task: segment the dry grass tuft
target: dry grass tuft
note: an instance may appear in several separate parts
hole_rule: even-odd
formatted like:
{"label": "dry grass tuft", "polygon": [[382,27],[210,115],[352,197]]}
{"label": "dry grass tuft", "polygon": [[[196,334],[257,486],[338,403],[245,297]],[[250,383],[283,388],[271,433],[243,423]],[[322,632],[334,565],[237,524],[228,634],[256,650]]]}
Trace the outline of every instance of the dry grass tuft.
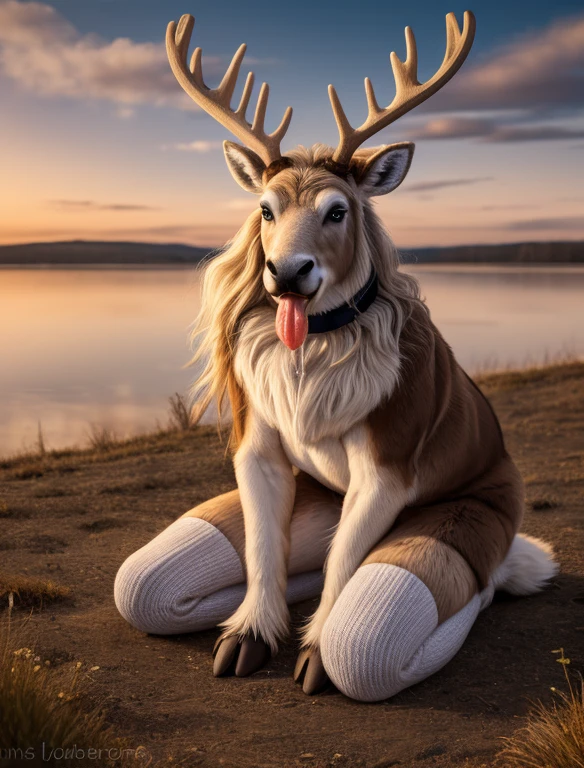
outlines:
{"label": "dry grass tuft", "polygon": [[169,398],[170,412],[169,421],[171,429],[175,429],[183,431],[189,430],[192,426],[191,421],[190,411],[183,396],[178,393],[176,393]]}
{"label": "dry grass tuft", "polygon": [[108,452],[121,441],[114,432],[115,431],[107,427],[91,424],[88,433],[88,438],[91,448],[99,452]]}
{"label": "dry grass tuft", "polygon": [[30,457],[26,457],[26,460],[16,469],[12,472],[11,476],[13,479],[24,480],[34,479],[41,477],[45,474],[46,468],[44,461],[40,460],[31,462]]}
{"label": "dry grass tuft", "polygon": [[527,724],[508,739],[504,739],[506,745],[498,757],[498,764],[503,768],[584,768],[584,682],[581,677],[577,687],[571,682],[567,670],[570,660],[564,657],[563,648],[556,652],[561,656],[556,660],[563,664],[569,692],[568,694],[554,690],[560,699],[547,708],[540,701],[529,714]]}
{"label": "dry grass tuft", "polygon": [[44,436],[42,430],[41,422],[39,420],[38,425],[37,446],[37,450],[40,457],[46,456],[47,452]]}
{"label": "dry grass tuft", "polygon": [[12,593],[20,605],[31,607],[41,607],[45,604],[65,599],[70,596],[70,589],[50,580],[45,580],[19,575],[8,575],[0,570],[0,600],[5,602]]}
{"label": "dry grass tuft", "polygon": [[8,619],[0,627],[0,756],[0,768],[19,765],[61,767],[67,765],[83,768],[87,766],[126,766],[148,765],[147,754],[144,748],[130,749],[126,741],[118,738],[106,724],[104,713],[96,709],[85,712],[80,704],[79,678],[82,673],[82,663],[78,661],[70,671],[68,677],[58,674],[29,647],[13,648],[17,643],[11,630],[10,612],[12,608],[12,597],[10,597]]}

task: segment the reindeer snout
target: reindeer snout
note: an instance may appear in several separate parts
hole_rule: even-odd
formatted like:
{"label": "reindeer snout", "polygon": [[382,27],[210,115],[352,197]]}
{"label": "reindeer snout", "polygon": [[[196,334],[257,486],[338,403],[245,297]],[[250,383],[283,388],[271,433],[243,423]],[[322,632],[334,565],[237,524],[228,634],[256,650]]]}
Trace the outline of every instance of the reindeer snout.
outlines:
{"label": "reindeer snout", "polygon": [[267,260],[266,266],[271,276],[269,290],[272,295],[278,296],[284,293],[295,293],[303,295],[308,295],[314,292],[318,286],[313,278],[314,274],[315,261],[312,257],[302,256],[301,257],[279,261]]}

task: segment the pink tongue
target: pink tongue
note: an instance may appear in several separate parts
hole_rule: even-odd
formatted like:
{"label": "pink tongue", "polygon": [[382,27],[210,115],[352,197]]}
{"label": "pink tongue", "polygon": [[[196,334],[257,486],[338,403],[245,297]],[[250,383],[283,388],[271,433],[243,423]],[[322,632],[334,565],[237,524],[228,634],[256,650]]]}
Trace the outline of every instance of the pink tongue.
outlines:
{"label": "pink tongue", "polygon": [[292,350],[295,350],[303,344],[308,332],[308,320],[305,313],[306,306],[308,302],[307,298],[294,294],[289,293],[281,295],[279,301],[276,318],[276,332],[281,341]]}

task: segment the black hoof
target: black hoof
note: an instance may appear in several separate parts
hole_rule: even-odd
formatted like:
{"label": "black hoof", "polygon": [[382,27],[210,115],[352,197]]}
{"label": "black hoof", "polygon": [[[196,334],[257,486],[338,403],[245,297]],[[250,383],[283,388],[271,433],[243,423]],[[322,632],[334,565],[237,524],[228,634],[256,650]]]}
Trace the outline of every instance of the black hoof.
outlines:
{"label": "black hoof", "polygon": [[214,649],[214,657],[213,673],[216,677],[232,675],[239,677],[247,676],[261,669],[269,661],[271,653],[268,645],[258,634],[257,638],[249,631],[244,637],[233,635],[219,638]]}
{"label": "black hoof", "polygon": [[308,648],[301,651],[298,658],[294,672],[294,680],[299,683],[302,683],[302,691],[308,695],[313,695],[323,692],[330,684],[330,680],[324,668],[319,649],[313,648]]}

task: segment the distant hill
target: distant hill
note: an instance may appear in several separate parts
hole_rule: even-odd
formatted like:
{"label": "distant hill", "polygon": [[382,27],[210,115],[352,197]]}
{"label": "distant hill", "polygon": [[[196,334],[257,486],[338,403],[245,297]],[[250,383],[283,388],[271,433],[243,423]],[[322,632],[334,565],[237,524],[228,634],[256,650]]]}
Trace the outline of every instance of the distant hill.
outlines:
{"label": "distant hill", "polygon": [[401,251],[402,258],[405,263],[518,263],[523,264],[546,263],[584,263],[584,241],[569,241],[567,242],[534,242],[507,244],[483,245],[473,245],[450,247],[441,247],[406,250]]}
{"label": "distant hill", "polygon": [[66,242],[34,243],[29,244],[0,246],[0,264],[23,265],[45,264],[56,265],[76,265],[99,264],[107,265],[124,264],[174,264],[187,263],[198,264],[212,249],[176,244],[157,244],[130,242],[68,241]]}
{"label": "distant hill", "polygon": [[[86,265],[90,264],[105,265],[142,264],[146,265],[199,264],[213,249],[176,244],[158,244],[126,242],[69,241],[65,242],[37,243],[0,246],[0,265]],[[518,263],[522,264],[547,263],[584,263],[584,241],[567,242],[542,242],[428,248],[401,250],[404,263]]]}

